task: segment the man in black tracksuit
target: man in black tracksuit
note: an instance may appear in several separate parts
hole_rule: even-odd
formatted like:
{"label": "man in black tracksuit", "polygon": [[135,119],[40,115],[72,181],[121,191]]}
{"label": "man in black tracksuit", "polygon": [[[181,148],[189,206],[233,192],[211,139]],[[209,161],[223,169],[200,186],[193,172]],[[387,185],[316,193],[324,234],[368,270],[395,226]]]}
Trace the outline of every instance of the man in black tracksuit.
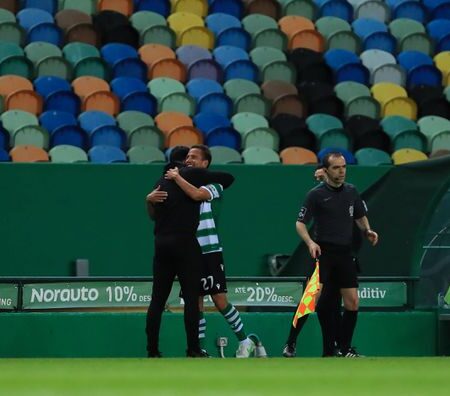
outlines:
{"label": "man in black tracksuit", "polygon": [[[199,310],[198,303],[202,253],[196,237],[196,233],[199,222],[200,203],[189,198],[174,181],[165,179],[163,175],[156,184],[154,192],[162,198],[153,206],[147,196],[147,203],[149,211],[155,222],[154,233],[155,252],[153,266],[153,283],[152,298],[147,314],[147,349],[149,357],[160,357],[159,346],[159,336],[161,317],[175,277],[178,276],[185,304],[184,309],[184,320],[187,339],[187,357],[206,357],[200,349],[198,335]],[[180,175],[190,183],[197,187],[211,183],[219,183],[225,188],[232,184],[234,177],[230,174],[222,172],[214,172],[200,168],[187,167],[180,169]],[[174,148],[171,159],[177,156],[184,159],[187,153],[181,149],[177,152]],[[165,169],[164,174],[166,170],[177,165],[172,162]]]}
{"label": "man in black tracksuit", "polygon": [[[355,357],[359,356],[351,345],[351,341],[356,323],[359,303],[357,291],[358,285],[357,277],[358,269],[356,258],[352,254],[351,248],[353,233],[353,221],[359,227],[373,246],[378,242],[378,234],[371,229],[366,215],[367,209],[354,186],[345,182],[346,170],[346,162],[341,153],[329,153],[323,160],[324,169],[326,176],[325,183],[321,184],[309,192],[298,216],[296,224],[297,232],[307,245],[312,258],[320,258],[320,281],[322,289],[317,308],[317,313],[322,329],[324,345],[323,356],[336,356],[335,340],[339,338],[340,350],[337,355],[347,357]],[[340,321],[336,321],[336,287],[340,290],[344,304],[344,312]],[[314,219],[313,238],[309,235],[306,225]]]}

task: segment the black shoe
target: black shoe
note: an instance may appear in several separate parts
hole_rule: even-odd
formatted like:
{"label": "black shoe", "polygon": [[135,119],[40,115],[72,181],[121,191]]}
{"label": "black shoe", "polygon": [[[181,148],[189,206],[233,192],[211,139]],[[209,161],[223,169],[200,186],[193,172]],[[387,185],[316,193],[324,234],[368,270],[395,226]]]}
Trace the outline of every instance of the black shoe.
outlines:
{"label": "black shoe", "polygon": [[349,347],[348,349],[344,351],[340,351],[340,356],[346,358],[357,358],[364,357],[364,355],[359,354],[354,347]]}
{"label": "black shoe", "polygon": [[284,347],[282,354],[284,357],[288,358],[292,358],[296,356],[296,344],[286,344]]}
{"label": "black shoe", "polygon": [[162,354],[158,351],[154,351],[150,352],[149,350],[147,357],[150,358],[162,358]]}
{"label": "black shoe", "polygon": [[195,358],[208,358],[211,356],[204,350],[187,350],[186,352],[186,356],[188,357]]}

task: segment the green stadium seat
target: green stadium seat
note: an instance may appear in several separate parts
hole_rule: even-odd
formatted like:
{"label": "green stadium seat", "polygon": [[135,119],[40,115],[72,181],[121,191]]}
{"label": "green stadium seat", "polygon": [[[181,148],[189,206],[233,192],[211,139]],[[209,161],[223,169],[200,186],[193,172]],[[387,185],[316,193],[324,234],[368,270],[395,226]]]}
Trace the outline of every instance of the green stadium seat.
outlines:
{"label": "green stadium seat", "polygon": [[242,158],[239,152],[229,147],[221,146],[214,146],[210,148],[212,159],[212,164],[221,164],[238,163],[242,163]]}
{"label": "green stadium seat", "polygon": [[8,10],[3,8],[0,8],[0,23],[6,22],[10,22],[15,23],[16,21],[16,19],[15,14]]}
{"label": "green stadium seat", "polygon": [[24,47],[24,52],[26,57],[32,61],[36,65],[42,60],[48,57],[55,57],[62,56],[62,52],[60,48],[53,44],[46,42],[33,42]]}
{"label": "green stadium seat", "polygon": [[165,18],[160,14],[146,10],[142,10],[144,11],[139,11],[132,14],[129,19],[133,27],[140,33],[144,32],[147,29],[153,26],[167,26],[167,22]]}
{"label": "green stadium seat", "polygon": [[135,111],[131,110],[132,111],[125,111],[118,114],[116,118],[119,126],[122,129],[128,133],[135,129],[139,127],[146,126],[154,126],[155,122],[151,116],[145,113],[139,111]]}
{"label": "green stadium seat", "polygon": [[27,125],[19,128],[14,131],[13,136],[13,147],[17,146],[30,145],[41,148],[47,150],[49,146],[49,134],[47,130],[39,126],[35,125]]}
{"label": "green stadium seat", "polygon": [[302,16],[310,20],[315,20],[318,13],[317,7],[313,0],[279,0],[282,5],[282,15],[295,15]]}
{"label": "green stadium seat", "polygon": [[288,41],[286,35],[282,31],[277,28],[267,28],[269,29],[264,29],[257,32],[254,36],[252,40],[252,46],[253,48],[257,47],[264,46],[275,48],[284,51],[287,49]]}
{"label": "green stadium seat", "polygon": [[141,45],[150,44],[159,44],[164,45],[171,48],[175,48],[176,44],[176,35],[174,31],[168,26],[160,25],[156,25],[149,27],[143,31],[140,35],[140,39]]}
{"label": "green stadium seat", "polygon": [[242,136],[248,131],[255,128],[260,127],[264,128],[269,126],[268,120],[264,117],[258,114],[245,112],[241,112],[234,115],[231,119],[233,126]]}
{"label": "green stadium seat", "polygon": [[14,22],[0,22],[0,33],[1,41],[4,42],[13,43],[19,45],[23,45],[25,39],[25,35],[26,35],[24,30],[21,26]]}
{"label": "green stadium seat", "polygon": [[442,117],[436,116],[426,116],[420,118],[417,123],[421,132],[427,136],[428,142],[428,151],[432,152],[441,149],[448,149],[450,146],[450,121]]}
{"label": "green stadium seat", "polygon": [[260,94],[261,92],[260,87],[255,82],[245,79],[231,79],[226,81],[223,85],[224,90],[227,95],[231,98],[234,103],[241,97],[247,94]]}
{"label": "green stadium seat", "polygon": [[148,163],[163,162],[167,162],[164,154],[162,151],[155,147],[144,145],[138,145],[130,148],[127,152],[128,159],[130,163],[136,163],[141,164]]}
{"label": "green stadium seat", "polygon": [[354,153],[355,157],[357,161],[358,165],[369,166],[388,165],[392,165],[392,160],[388,153],[384,151],[378,149],[372,148],[361,148]]}
{"label": "green stadium seat", "polygon": [[161,149],[164,147],[164,142],[165,138],[161,130],[154,126],[143,125],[135,128],[128,132],[127,130],[129,147],[140,146],[148,146],[155,147]]}
{"label": "green stadium seat", "polygon": [[61,4],[60,5],[60,9],[75,9],[83,12],[90,15],[93,15],[97,13],[97,0],[85,0],[81,1],[77,0],[62,0]]}
{"label": "green stadium seat", "polygon": [[265,65],[262,71],[262,81],[264,82],[272,80],[278,80],[287,82],[295,85],[297,79],[296,74],[296,70],[290,62],[286,61],[274,61]]}
{"label": "green stadium seat", "polygon": [[274,29],[272,28],[278,29],[278,25],[276,20],[266,15],[261,14],[257,13],[255,14],[250,14],[244,17],[241,22],[244,28],[253,38],[259,31],[267,29]]}
{"label": "green stadium seat", "polygon": [[9,110],[1,114],[0,117],[3,127],[9,132],[11,137],[13,136],[15,131],[25,126],[31,125],[38,126],[39,124],[38,118],[33,114],[20,110]]}
{"label": "green stadium seat", "polygon": [[279,137],[277,132],[273,129],[269,127],[257,127],[247,131],[243,135],[242,144],[242,148],[246,149],[250,147],[265,147],[273,150],[278,152],[279,146]]}
{"label": "green stadium seat", "polygon": [[171,78],[165,77],[160,77],[150,80],[147,85],[147,86],[151,94],[157,99],[159,104],[161,102],[162,98],[173,93],[186,93],[186,89],[184,84],[177,80]]}
{"label": "green stadium seat", "polygon": [[88,162],[88,157],[86,152],[80,148],[75,146],[67,145],[58,145],[49,150],[49,155],[51,162],[58,163],[71,163],[84,162]]}
{"label": "green stadium seat", "polygon": [[286,56],[283,51],[275,48],[269,47],[257,47],[252,49],[249,54],[252,61],[259,69],[262,73],[264,67],[275,61],[285,61],[287,60]]}
{"label": "green stadium seat", "polygon": [[265,164],[280,163],[280,158],[278,154],[274,150],[264,147],[247,147],[242,153],[242,157],[245,164],[258,164],[260,165]]}
{"label": "green stadium seat", "polygon": [[191,96],[184,92],[176,92],[163,96],[159,103],[159,108],[160,112],[180,112],[192,117],[195,114],[196,104],[195,100]]}
{"label": "green stadium seat", "polygon": [[427,150],[427,138],[423,133],[419,131],[417,124],[413,121],[407,118],[400,116],[389,116],[384,118],[379,122],[384,131],[390,138],[392,151],[396,151],[400,149],[407,148],[415,149],[423,152]]}
{"label": "green stadium seat", "polygon": [[337,17],[333,16],[324,16],[315,21],[315,25],[317,30],[328,40],[330,36],[337,32],[346,31],[353,31],[350,25],[347,21]]}
{"label": "green stadium seat", "polygon": [[260,94],[256,93],[251,93],[240,96],[235,102],[234,111],[235,113],[244,112],[250,112],[262,115],[262,116],[267,117],[270,115],[270,110],[271,106],[269,101],[265,97]]}
{"label": "green stadium seat", "polygon": [[329,36],[327,40],[327,49],[344,49],[356,53],[360,52],[362,47],[361,40],[353,31],[342,30],[334,33]]}

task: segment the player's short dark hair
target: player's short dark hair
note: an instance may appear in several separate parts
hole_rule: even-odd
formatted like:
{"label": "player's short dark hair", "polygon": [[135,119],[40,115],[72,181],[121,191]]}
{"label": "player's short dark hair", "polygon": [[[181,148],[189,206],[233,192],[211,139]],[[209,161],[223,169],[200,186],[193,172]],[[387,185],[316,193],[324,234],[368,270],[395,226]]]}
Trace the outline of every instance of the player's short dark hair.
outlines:
{"label": "player's short dark hair", "polygon": [[322,160],[322,164],[324,168],[329,168],[330,164],[330,158],[333,157],[344,157],[344,155],[340,152],[335,151],[337,152],[332,152],[328,153],[324,156]]}
{"label": "player's short dark hair", "polygon": [[174,146],[171,150],[169,158],[169,162],[174,163],[183,163],[189,151],[189,147],[179,145],[181,146]]}
{"label": "player's short dark hair", "polygon": [[203,160],[207,160],[208,162],[208,168],[211,163],[212,159],[212,157],[211,152],[208,146],[200,144],[195,145],[191,146],[191,149],[197,149],[201,151],[203,158]]}

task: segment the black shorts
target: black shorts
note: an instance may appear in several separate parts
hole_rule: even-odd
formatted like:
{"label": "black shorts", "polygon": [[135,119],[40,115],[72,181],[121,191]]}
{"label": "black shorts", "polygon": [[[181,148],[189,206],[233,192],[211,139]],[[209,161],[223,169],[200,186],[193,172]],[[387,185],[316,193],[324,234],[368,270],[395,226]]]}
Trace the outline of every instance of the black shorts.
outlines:
{"label": "black shorts", "polygon": [[223,255],[222,252],[213,252],[211,253],[203,254],[202,257],[201,280],[200,289],[200,294],[201,296],[218,294],[227,292],[227,288],[224,267]]}
{"label": "black shorts", "polygon": [[320,277],[320,283],[325,284],[332,284],[340,288],[358,288],[358,279],[357,277],[359,270],[357,259],[351,253],[351,249],[329,247],[331,246],[320,244],[322,253],[319,259]]}

